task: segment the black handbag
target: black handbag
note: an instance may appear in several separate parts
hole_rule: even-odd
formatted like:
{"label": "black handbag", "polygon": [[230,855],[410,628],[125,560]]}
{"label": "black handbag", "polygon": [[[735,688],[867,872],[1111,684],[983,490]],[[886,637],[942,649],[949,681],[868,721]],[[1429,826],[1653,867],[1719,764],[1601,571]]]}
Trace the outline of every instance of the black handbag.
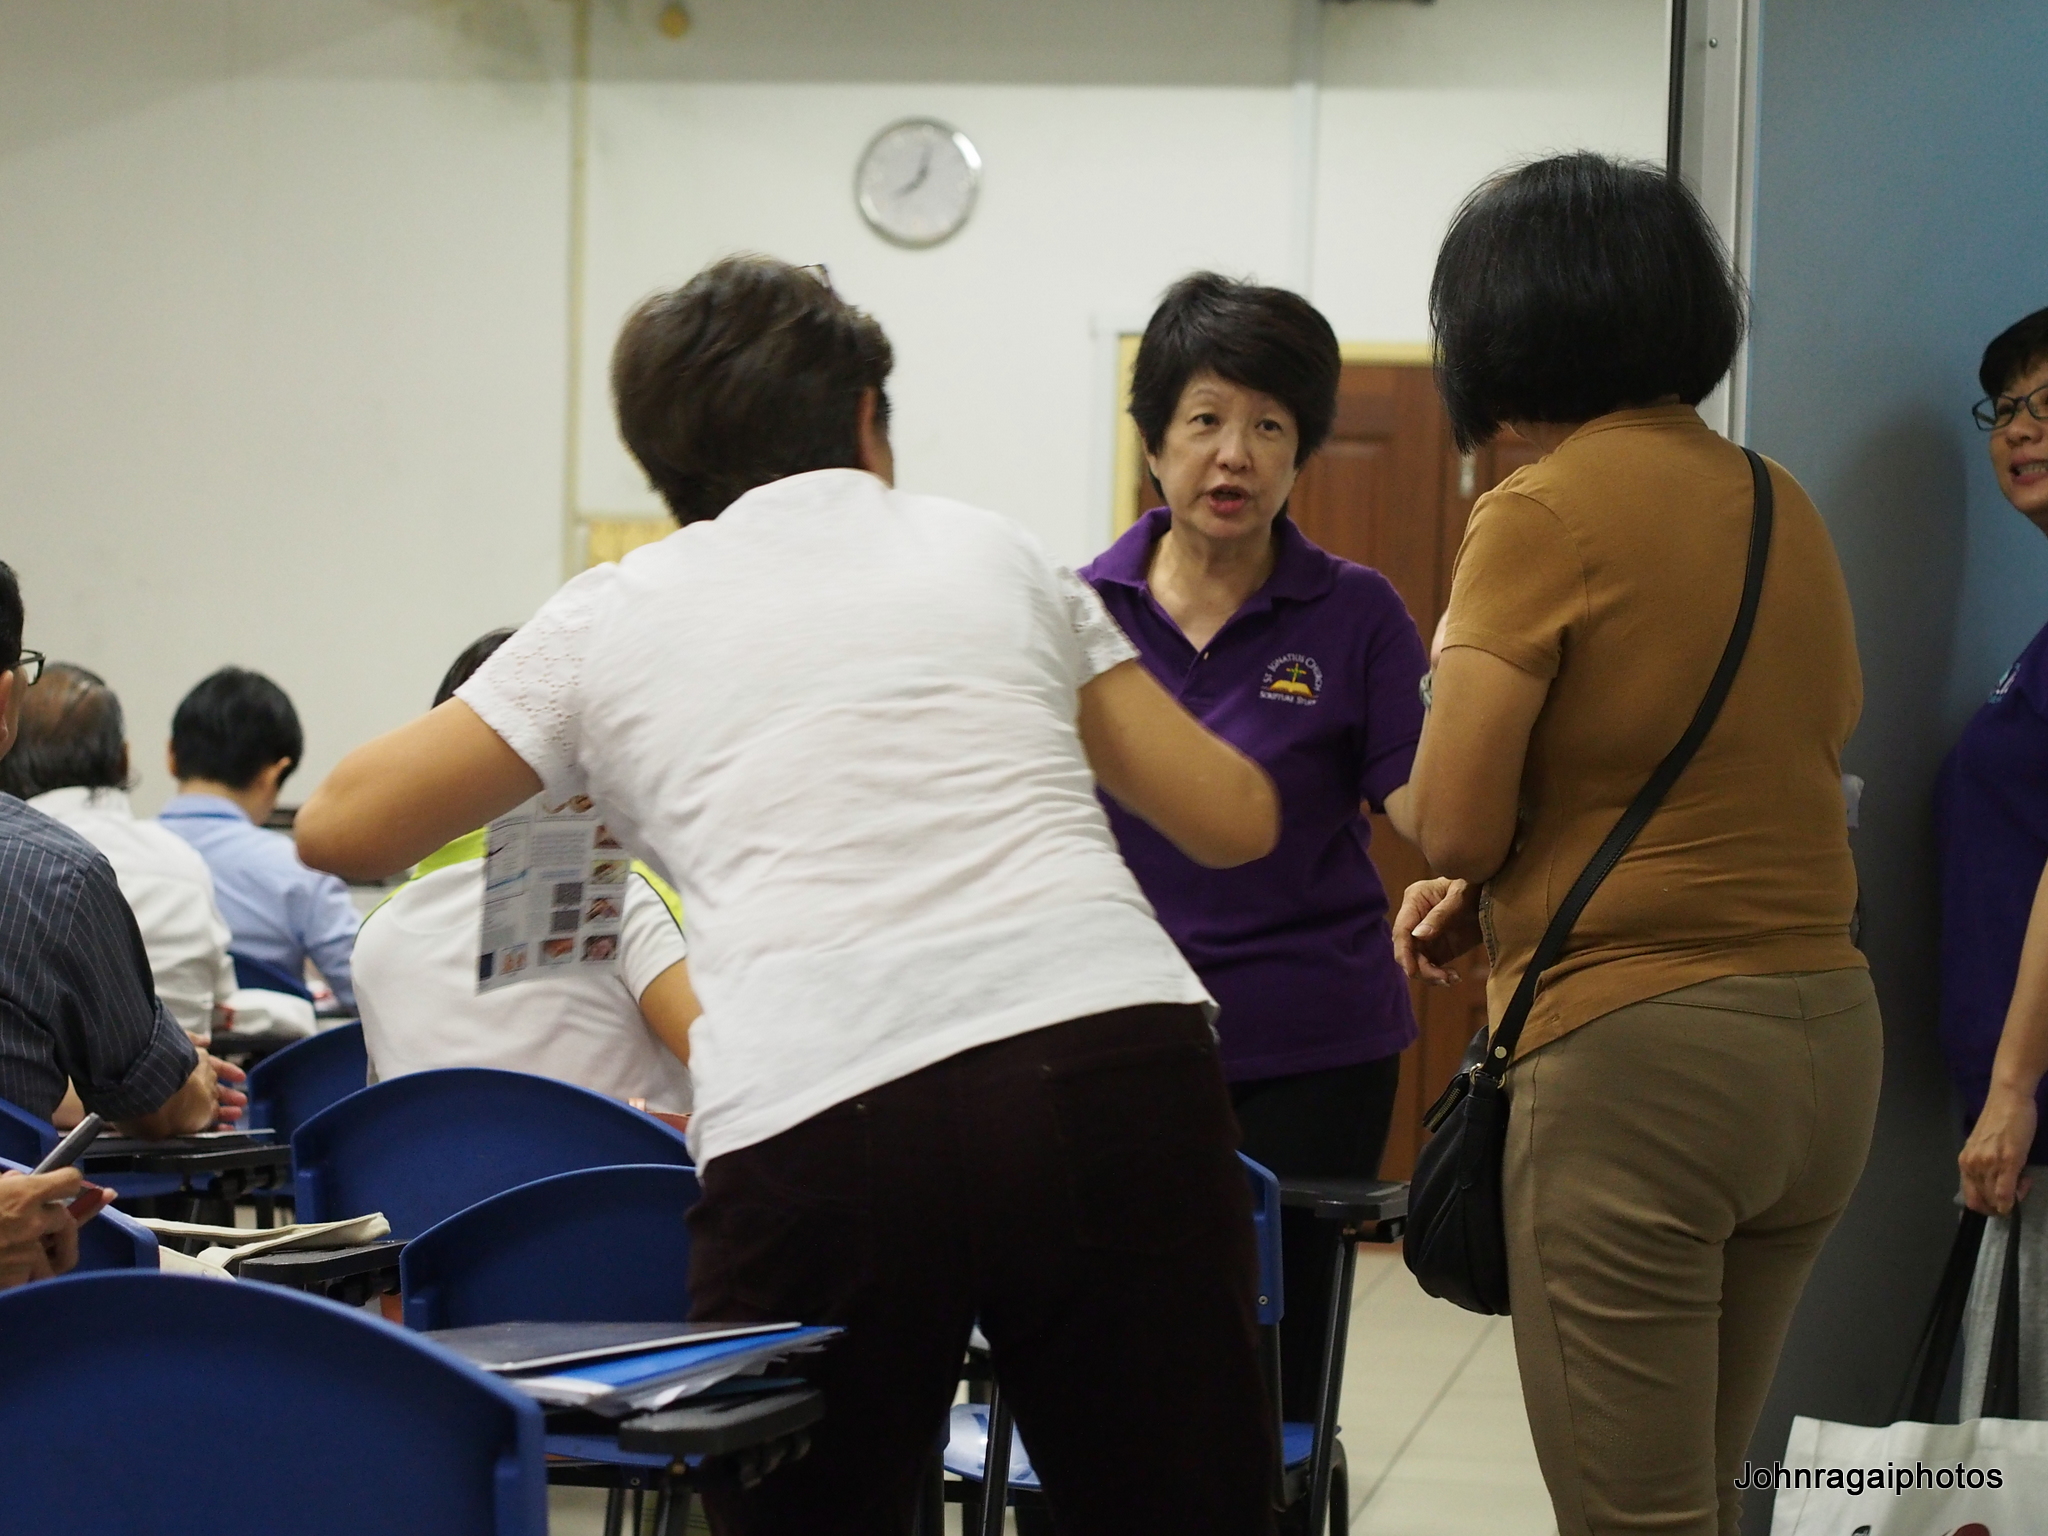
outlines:
{"label": "black handbag", "polygon": [[1708,689],[1684,735],[1651,774],[1571,888],[1540,939],[1497,1028],[1474,1036],[1463,1066],[1423,1118],[1432,1137],[1419,1152],[1411,1184],[1403,1253],[1408,1267],[1426,1292],[1477,1313],[1498,1315],[1510,1312],[1501,1174],[1509,1114],[1504,1082],[1544,971],[1559,958],[1582,909],[1646,824],[1707,736],[1730,690],[1753,628],[1771,541],[1774,501],[1768,472],[1761,457],[1745,447],[1754,486],[1754,508],[1744,587],[1735,624]]}

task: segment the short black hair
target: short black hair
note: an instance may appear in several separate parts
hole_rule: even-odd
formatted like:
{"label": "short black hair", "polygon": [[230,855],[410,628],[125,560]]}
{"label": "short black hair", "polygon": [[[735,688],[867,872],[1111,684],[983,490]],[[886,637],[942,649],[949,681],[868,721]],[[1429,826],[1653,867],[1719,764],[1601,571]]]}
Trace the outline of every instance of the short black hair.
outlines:
{"label": "short black hair", "polygon": [[124,717],[118,698],[101,677],[81,666],[51,662],[23,698],[19,733],[11,751],[0,762],[0,791],[27,800],[49,791],[70,787],[125,789],[129,787]]}
{"label": "short black hair", "polygon": [[837,295],[821,268],[801,268],[763,256],[735,256],[713,263],[681,288],[649,297],[627,319],[613,351],[611,381],[620,435],[680,525],[713,518],[749,490],[782,478],[819,469],[860,467],[860,399],[870,388],[877,392],[877,425],[887,427],[886,380],[893,366],[892,348],[878,323]]}
{"label": "short black hair", "polygon": [[1982,356],[1978,377],[1985,394],[1992,397],[2008,393],[2012,385],[2048,357],[2048,307],[2028,315],[2003,331],[1989,343]]}
{"label": "short black hair", "polygon": [[1166,291],[1145,329],[1134,364],[1129,412],[1149,453],[1158,453],[1184,390],[1195,375],[1211,371],[1228,382],[1278,399],[1294,417],[1298,435],[1295,459],[1297,469],[1325,442],[1333,424],[1342,365],[1338,341],[1326,318],[1302,296],[1286,289],[1256,285],[1204,271],[1185,276]]}
{"label": "short black hair", "polygon": [[0,561],[0,672],[11,671],[19,665],[25,620],[24,606],[17,575],[5,561]]}
{"label": "short black hair", "polygon": [[1460,448],[1470,452],[1512,421],[1572,423],[1671,397],[1696,406],[1729,371],[1745,327],[1744,292],[1706,213],[1684,182],[1657,166],[1581,152],[1537,160],[1491,178],[1469,196],[1455,215],[1437,260],[1429,293],[1438,385]]}
{"label": "short black hair", "polygon": [[434,696],[433,707],[437,708],[454,696],[456,692],[515,631],[511,628],[499,628],[488,632],[474,640],[458,655],[445,674]]}
{"label": "short black hair", "polygon": [[290,699],[278,685],[259,672],[226,666],[198,683],[178,706],[172,722],[171,748],[176,776],[182,779],[208,779],[236,789],[247,788],[264,768],[281,759],[290,760],[282,778],[288,778],[302,760],[304,745],[301,724]]}

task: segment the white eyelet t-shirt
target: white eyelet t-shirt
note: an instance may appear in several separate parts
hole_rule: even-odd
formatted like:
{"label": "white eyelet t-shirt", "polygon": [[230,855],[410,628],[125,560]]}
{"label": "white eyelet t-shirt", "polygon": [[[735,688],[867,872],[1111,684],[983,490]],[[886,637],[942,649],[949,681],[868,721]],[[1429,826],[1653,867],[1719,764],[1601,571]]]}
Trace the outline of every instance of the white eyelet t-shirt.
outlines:
{"label": "white eyelet t-shirt", "polygon": [[1078,688],[1136,653],[1092,591],[1005,517],[955,502],[897,492],[863,471],[826,469],[750,491],[721,514],[571,580],[458,693],[540,776],[550,797],[591,794],[622,841],[677,885],[689,916],[692,978],[706,1013],[692,1028],[693,1150],[701,1163],[780,1133],[839,1102],[977,1046],[1096,1012],[1153,1003],[1209,1003],[1202,985],[1157,921],[1116,848],[1075,728]]}

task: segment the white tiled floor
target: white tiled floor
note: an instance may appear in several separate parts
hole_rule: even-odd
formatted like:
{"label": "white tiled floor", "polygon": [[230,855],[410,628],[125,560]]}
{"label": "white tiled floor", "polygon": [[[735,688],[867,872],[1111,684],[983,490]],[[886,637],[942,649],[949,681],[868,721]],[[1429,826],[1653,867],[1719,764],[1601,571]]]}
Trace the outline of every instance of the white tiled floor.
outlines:
{"label": "white tiled floor", "polygon": [[[1368,1247],[1361,1248],[1340,1421],[1351,1472],[1352,1536],[1554,1536],[1555,1527],[1523,1415],[1508,1320],[1477,1317],[1423,1295],[1395,1252]],[[603,1497],[586,1490],[552,1490],[550,1529],[554,1536],[596,1536],[602,1529]]]}
{"label": "white tiled floor", "polygon": [[1351,1470],[1354,1536],[1554,1536],[1554,1523],[1523,1414],[1508,1319],[1478,1317],[1428,1297],[1417,1288],[1397,1252],[1361,1247],[1339,1423]]}

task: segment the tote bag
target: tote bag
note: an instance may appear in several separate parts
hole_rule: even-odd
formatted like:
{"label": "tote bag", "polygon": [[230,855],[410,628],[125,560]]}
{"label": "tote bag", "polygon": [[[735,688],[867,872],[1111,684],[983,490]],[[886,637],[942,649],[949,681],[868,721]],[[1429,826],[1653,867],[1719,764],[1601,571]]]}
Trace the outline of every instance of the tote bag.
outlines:
{"label": "tote bag", "polygon": [[1855,1426],[1802,1417],[1794,1420],[1783,1463],[1745,1469],[1747,1484],[1774,1487],[1773,1536],[2029,1536],[2048,1528],[2048,1422],[2017,1419],[2020,1243],[2016,1208],[2003,1268],[1981,1417],[1957,1424],[1932,1424],[1955,1351],[1985,1218],[1964,1214],[1901,1402],[1909,1416],[1884,1427]]}

